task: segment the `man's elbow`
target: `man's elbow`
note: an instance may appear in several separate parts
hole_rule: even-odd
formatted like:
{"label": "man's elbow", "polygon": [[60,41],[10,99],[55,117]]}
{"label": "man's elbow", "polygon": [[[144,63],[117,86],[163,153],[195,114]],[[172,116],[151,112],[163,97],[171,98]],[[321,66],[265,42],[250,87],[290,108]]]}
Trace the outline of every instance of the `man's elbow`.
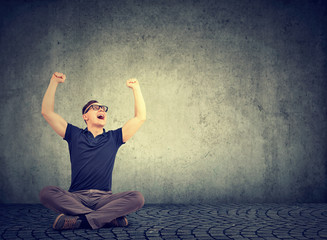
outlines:
{"label": "man's elbow", "polygon": [[43,109],[41,111],[42,116],[46,119],[47,119],[50,114],[50,112]]}
{"label": "man's elbow", "polygon": [[135,118],[139,120],[138,121],[142,124],[146,121],[146,116],[138,116]]}
{"label": "man's elbow", "polygon": [[141,117],[140,116],[140,120],[142,123],[146,121],[146,116],[145,115]]}
{"label": "man's elbow", "polygon": [[41,113],[44,118],[46,116],[46,112],[43,110],[41,110]]}
{"label": "man's elbow", "polygon": [[146,114],[144,113],[137,113],[136,115],[135,113],[135,118],[138,119],[138,120],[143,122],[146,121]]}
{"label": "man's elbow", "polygon": [[41,111],[42,116],[44,117],[48,114],[48,110],[47,112],[46,110],[42,108]]}

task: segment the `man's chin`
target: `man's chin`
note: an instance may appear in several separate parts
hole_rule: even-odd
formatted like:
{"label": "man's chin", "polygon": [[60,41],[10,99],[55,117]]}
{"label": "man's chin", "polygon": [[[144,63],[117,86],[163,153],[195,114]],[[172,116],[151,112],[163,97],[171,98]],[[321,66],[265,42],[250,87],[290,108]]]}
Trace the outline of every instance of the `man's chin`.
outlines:
{"label": "man's chin", "polygon": [[103,122],[99,122],[95,125],[98,127],[102,127],[102,128],[106,125],[106,121],[101,121]]}

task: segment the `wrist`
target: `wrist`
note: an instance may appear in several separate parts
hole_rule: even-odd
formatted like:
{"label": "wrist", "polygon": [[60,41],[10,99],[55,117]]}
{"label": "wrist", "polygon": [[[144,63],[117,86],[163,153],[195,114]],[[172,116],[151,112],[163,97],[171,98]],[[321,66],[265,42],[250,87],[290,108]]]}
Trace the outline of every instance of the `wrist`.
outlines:
{"label": "wrist", "polygon": [[55,79],[51,79],[50,82],[50,84],[57,86],[58,86],[59,82]]}
{"label": "wrist", "polygon": [[140,86],[133,86],[132,89],[134,91],[140,91]]}

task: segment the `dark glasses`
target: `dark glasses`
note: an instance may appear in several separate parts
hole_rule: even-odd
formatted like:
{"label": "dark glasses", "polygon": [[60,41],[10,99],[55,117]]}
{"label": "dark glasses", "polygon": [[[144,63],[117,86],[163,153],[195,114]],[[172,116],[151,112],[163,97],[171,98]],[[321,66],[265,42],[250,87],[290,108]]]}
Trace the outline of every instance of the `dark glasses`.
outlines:
{"label": "dark glasses", "polygon": [[103,105],[91,105],[85,110],[84,114],[86,114],[91,108],[96,111],[100,110],[100,109],[104,111],[105,112],[109,111],[108,110],[108,107]]}

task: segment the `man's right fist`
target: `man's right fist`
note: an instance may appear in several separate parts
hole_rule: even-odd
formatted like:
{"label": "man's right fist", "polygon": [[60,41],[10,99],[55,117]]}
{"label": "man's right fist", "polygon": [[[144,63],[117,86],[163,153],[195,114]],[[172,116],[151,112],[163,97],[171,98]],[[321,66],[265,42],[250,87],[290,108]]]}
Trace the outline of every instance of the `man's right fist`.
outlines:
{"label": "man's right fist", "polygon": [[58,83],[63,83],[65,81],[66,77],[66,75],[62,73],[56,72],[52,75],[51,81],[53,80],[57,82]]}

